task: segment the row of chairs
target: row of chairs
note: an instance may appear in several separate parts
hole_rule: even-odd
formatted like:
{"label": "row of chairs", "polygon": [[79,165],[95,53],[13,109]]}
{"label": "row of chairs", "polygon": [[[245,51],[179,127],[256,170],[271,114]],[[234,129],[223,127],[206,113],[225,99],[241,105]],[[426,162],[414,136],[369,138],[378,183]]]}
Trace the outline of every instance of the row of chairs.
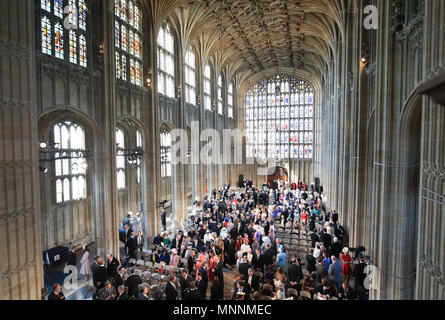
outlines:
{"label": "row of chairs", "polygon": [[[319,300],[318,294],[312,294],[309,292],[303,290],[299,291],[293,288],[289,288],[286,293],[286,297],[295,297],[299,300]],[[338,298],[336,297],[332,297],[327,300],[338,300]]]}

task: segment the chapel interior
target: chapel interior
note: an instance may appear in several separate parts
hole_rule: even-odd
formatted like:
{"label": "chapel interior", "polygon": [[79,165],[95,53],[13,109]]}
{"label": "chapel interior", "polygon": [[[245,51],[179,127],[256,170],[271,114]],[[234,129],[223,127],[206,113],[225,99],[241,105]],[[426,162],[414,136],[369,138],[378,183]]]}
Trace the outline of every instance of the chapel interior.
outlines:
{"label": "chapel interior", "polygon": [[[275,155],[276,174],[286,176],[289,182],[303,182],[323,188],[327,208],[336,210],[347,233],[347,245],[352,248],[363,246],[377,271],[368,297],[372,300],[445,300],[445,0],[0,0],[0,214],[1,300],[39,300],[48,278],[47,269],[66,248],[88,245],[95,255],[121,257],[119,228],[128,213],[140,213],[142,234],[147,245],[162,231],[162,215],[165,211],[168,228],[175,230],[183,228],[198,200],[227,185],[236,189],[240,181],[251,179],[253,184],[261,187],[269,179],[260,160]],[[246,132],[242,140],[224,149],[222,143],[212,150],[210,163],[173,163],[171,131],[184,132],[187,143],[186,160],[200,153],[208,141],[205,132],[222,137],[225,130]],[[241,155],[240,163],[216,161],[228,153]],[[193,139],[196,134],[202,138],[196,144]]]}

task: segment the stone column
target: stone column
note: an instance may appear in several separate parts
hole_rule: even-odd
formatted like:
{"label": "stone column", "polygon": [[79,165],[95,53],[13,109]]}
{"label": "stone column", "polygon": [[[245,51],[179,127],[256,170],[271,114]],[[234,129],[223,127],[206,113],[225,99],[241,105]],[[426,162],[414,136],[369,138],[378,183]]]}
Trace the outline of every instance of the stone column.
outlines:
{"label": "stone column", "polygon": [[0,300],[17,300],[40,299],[40,291],[43,286],[42,242],[38,177],[39,172],[36,106],[35,44],[35,2],[27,0],[0,0],[1,17],[0,23],[0,185],[0,254],[2,258],[1,271],[1,287]]}

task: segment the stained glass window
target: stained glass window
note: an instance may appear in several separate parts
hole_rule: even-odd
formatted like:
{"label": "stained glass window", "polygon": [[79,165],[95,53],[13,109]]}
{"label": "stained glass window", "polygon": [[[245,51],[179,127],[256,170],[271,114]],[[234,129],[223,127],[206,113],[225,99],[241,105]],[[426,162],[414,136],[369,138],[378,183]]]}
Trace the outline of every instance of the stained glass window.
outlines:
{"label": "stained glass window", "polygon": [[222,75],[219,75],[217,85],[217,102],[218,114],[222,115],[223,113],[223,87],[222,89],[223,84],[222,79]]}
{"label": "stained glass window", "polygon": [[125,147],[125,138],[123,130],[117,127],[116,132],[116,138],[117,154],[116,158],[117,174],[117,187],[119,190],[127,188],[126,187],[126,175],[125,171],[126,166]]}
{"label": "stained glass window", "polygon": [[73,29],[77,29],[79,25],[78,24],[78,16],[77,1],[75,0],[69,0],[69,13],[70,23],[73,27]]}
{"label": "stained glass window", "polygon": [[172,170],[171,155],[171,150],[172,144],[170,132],[169,133],[166,129],[161,133],[160,140],[160,147],[161,151],[160,155],[161,159],[161,178],[170,177],[171,175]]}
{"label": "stained glass window", "polygon": [[229,118],[233,118],[233,85],[234,84],[230,83],[228,89],[228,116]]}
{"label": "stained glass window", "polygon": [[42,29],[42,36],[41,34],[42,40],[42,52],[49,55],[52,55],[52,27],[50,22],[48,18],[47,17],[43,17],[41,21]]}
{"label": "stained glass window", "polygon": [[246,112],[246,152],[248,157],[270,157],[274,156],[280,159],[312,159],[313,143],[314,92],[312,87],[303,81],[290,77],[278,76],[256,84],[247,94],[245,102]]}
{"label": "stained glass window", "polygon": [[135,0],[115,0],[115,13],[114,34],[114,38],[116,54],[116,78],[126,81],[129,80],[133,85],[143,86],[143,69],[142,36],[142,22],[141,11]]}
{"label": "stained glass window", "polygon": [[64,10],[63,5],[63,0],[54,0],[54,15],[60,18],[63,18],[63,14]]}
{"label": "stained glass window", "polygon": [[69,45],[70,55],[70,62],[73,63],[77,63],[77,34],[73,31],[75,30],[71,30],[69,33],[69,39],[70,47]]}
{"label": "stained glass window", "polygon": [[[137,175],[137,183],[140,184],[141,182],[141,160],[142,159],[138,158],[136,163]],[[137,130],[136,133],[136,147],[138,147],[142,149],[143,145],[142,144],[142,137],[141,132]]]}
{"label": "stained glass window", "polygon": [[87,11],[86,9],[85,0],[79,0],[79,7],[78,12],[79,20],[79,28],[85,31],[86,31],[86,15]]}
{"label": "stained glass window", "polygon": [[191,104],[196,105],[196,71],[195,66],[196,64],[195,60],[196,58],[193,50],[191,46],[188,51],[187,49],[185,60],[185,72],[186,94],[186,102],[190,103]]}
{"label": "stained glass window", "polygon": [[170,97],[175,97],[175,90],[174,79],[175,75],[174,68],[175,68],[174,61],[174,40],[173,35],[168,24],[164,24],[164,25],[160,30],[158,35],[157,44],[158,70],[158,81],[162,81],[164,83],[160,84],[158,82],[158,93]]}
{"label": "stained glass window", "polygon": [[211,77],[211,68],[209,64],[208,63],[205,67],[204,72],[204,106],[205,110],[212,110],[211,101],[211,82],[212,84]]}
{"label": "stained glass window", "polygon": [[55,32],[55,57],[60,59],[64,59],[64,43],[63,32],[64,32],[61,24],[59,23],[57,23],[54,28]]}
{"label": "stained glass window", "polygon": [[[87,31],[87,8],[85,0],[41,0],[41,7],[40,18],[41,26],[41,47],[42,53],[53,56],[59,59],[66,59],[73,64],[77,64],[83,67],[87,67],[88,36]],[[68,17],[71,29],[65,29],[65,21]],[[68,5],[68,12],[65,13],[65,5]]]}
{"label": "stained glass window", "polygon": [[[63,155],[70,154],[70,150],[85,151],[85,133],[82,127],[75,123],[68,121],[56,124],[53,128],[53,140],[60,150],[60,153],[55,153],[56,159],[54,163],[56,186],[56,203],[60,203],[69,201],[82,199],[87,197],[86,188],[86,176],[88,167],[86,158],[82,157],[62,158]],[[75,153],[76,156],[80,154]]]}
{"label": "stained glass window", "polygon": [[84,35],[80,35],[79,40],[79,63],[82,67],[86,67],[87,65],[87,48],[86,39]]}

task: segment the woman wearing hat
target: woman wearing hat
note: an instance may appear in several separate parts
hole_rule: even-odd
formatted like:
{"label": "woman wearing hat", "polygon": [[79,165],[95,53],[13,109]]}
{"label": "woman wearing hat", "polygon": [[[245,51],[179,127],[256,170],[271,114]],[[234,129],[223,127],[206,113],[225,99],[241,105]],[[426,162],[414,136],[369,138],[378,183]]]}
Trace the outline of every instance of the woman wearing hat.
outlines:
{"label": "woman wearing hat", "polygon": [[351,263],[352,265],[352,259],[350,255],[349,254],[349,249],[346,247],[342,249],[343,254],[341,255],[342,265],[342,273],[345,277],[345,281],[348,285],[351,277],[352,271]]}
{"label": "woman wearing hat", "polygon": [[90,251],[87,245],[83,245],[84,253],[80,261],[81,267],[80,266],[80,271],[79,273],[85,277],[86,281],[89,281],[90,273],[91,273],[89,257],[89,251]]}

